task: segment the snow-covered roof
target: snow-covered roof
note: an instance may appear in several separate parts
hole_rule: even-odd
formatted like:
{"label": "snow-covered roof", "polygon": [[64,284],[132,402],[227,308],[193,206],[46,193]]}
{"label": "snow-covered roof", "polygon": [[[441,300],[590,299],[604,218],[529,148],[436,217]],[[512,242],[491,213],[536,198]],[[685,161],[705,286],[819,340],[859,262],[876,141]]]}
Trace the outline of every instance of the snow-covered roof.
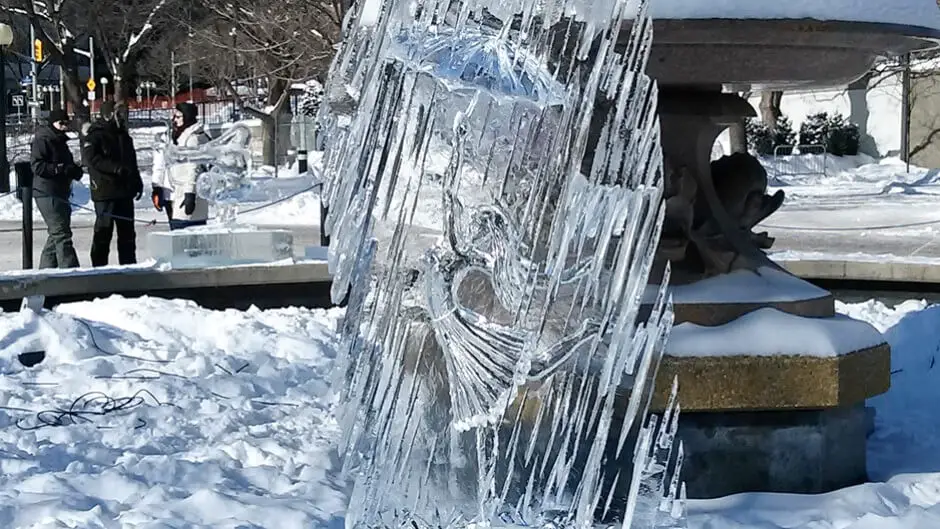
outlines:
{"label": "snow-covered roof", "polygon": [[884,23],[919,27],[940,30],[940,10],[937,0],[649,0],[650,12],[654,18],[669,19],[696,19],[719,18],[748,19],[809,19]]}

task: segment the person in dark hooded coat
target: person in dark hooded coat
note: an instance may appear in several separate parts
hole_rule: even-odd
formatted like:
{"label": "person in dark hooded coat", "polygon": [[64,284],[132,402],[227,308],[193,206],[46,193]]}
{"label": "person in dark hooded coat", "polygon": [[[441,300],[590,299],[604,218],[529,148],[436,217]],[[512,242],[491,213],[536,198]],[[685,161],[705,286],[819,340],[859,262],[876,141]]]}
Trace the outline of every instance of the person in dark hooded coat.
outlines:
{"label": "person in dark hooded coat", "polygon": [[134,201],[142,196],[143,184],[138,165],[136,151],[133,140],[123,124],[113,102],[103,102],[99,111],[99,118],[89,127],[82,144],[82,156],[89,173],[91,184],[91,197],[94,202],[96,215],[91,250],[92,265],[96,267],[108,265],[111,240],[116,227],[118,259],[121,265],[136,263],[136,234],[134,224],[135,209]]}
{"label": "person in dark hooded coat", "polygon": [[39,268],[72,268],[79,267],[79,262],[72,239],[70,198],[72,182],[80,180],[83,175],[82,169],[75,161],[67,143],[68,139],[69,117],[65,111],[57,109],[50,112],[47,122],[38,128],[31,145],[31,166],[34,177],[33,184],[36,205],[47,227],[48,236],[40,257]]}

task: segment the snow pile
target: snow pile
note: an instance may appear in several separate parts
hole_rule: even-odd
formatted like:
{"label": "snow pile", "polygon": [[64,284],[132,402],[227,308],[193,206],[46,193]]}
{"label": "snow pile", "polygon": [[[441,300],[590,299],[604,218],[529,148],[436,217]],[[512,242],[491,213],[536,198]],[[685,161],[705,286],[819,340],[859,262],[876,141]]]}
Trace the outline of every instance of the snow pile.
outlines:
{"label": "snow pile", "polygon": [[[113,298],[60,306],[55,312],[0,314],[0,526],[26,529],[52,527],[112,528],[179,527],[314,529],[341,527],[346,500],[331,449],[338,432],[330,403],[328,378],[334,355],[333,341],[339,310],[208,311],[183,300]],[[911,299],[893,308],[876,301],[836,305],[839,312],[863,320],[885,333],[893,349],[892,389],[868,403],[876,408],[876,428],[868,446],[871,478],[883,481],[821,495],[743,494],[721,499],[689,501],[689,529],[936,529],[940,524],[940,366],[935,365],[940,343],[940,307]],[[16,354],[42,348],[48,355],[44,362],[28,370],[17,364]],[[56,420],[60,425],[28,430]]]}
{"label": "snow pile", "polygon": [[[0,315],[0,483],[0,526],[26,529],[43,527],[126,528],[167,526],[228,528],[261,527],[296,528],[324,527],[346,505],[341,486],[332,482],[329,447],[337,431],[329,406],[327,376],[333,355],[332,330],[340,311],[292,309],[217,312],[201,309],[188,301],[112,298],[68,305],[39,317],[31,313]],[[47,360],[30,370],[17,365],[15,354],[42,346]]]}
{"label": "snow pile", "polygon": [[892,387],[888,393],[871,399],[869,403],[877,409],[875,433],[869,438],[869,472],[872,479],[880,480],[903,473],[918,472],[940,472],[940,414],[937,410],[940,394],[940,306],[927,306],[925,301],[908,301],[891,310],[876,302],[869,301],[843,310],[860,315],[868,314],[886,328],[886,337],[892,346]]}

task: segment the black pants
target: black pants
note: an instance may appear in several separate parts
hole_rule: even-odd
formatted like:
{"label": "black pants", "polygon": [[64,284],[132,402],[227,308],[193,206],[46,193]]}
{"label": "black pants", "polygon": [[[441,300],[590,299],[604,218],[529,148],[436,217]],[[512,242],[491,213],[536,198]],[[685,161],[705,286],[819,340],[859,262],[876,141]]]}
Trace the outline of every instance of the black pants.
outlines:
{"label": "black pants", "polygon": [[57,197],[40,190],[36,190],[35,203],[47,227],[48,236],[42,251],[39,264],[39,268],[74,268],[79,267],[79,261],[73,245],[70,223],[71,217],[71,206],[67,197]]}
{"label": "black pants", "polygon": [[134,224],[134,204],[133,199],[121,199],[123,200],[95,201],[96,218],[91,249],[91,257],[92,265],[96,267],[107,265],[112,235],[116,225],[117,235],[117,248],[119,264],[124,265],[136,263],[136,236]]}

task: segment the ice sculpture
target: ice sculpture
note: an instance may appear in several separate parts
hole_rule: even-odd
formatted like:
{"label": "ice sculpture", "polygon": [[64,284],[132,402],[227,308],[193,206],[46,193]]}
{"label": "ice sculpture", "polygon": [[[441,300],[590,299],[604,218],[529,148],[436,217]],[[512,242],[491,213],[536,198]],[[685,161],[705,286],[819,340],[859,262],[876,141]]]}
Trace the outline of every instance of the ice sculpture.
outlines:
{"label": "ice sculpture", "polygon": [[[346,527],[430,527],[503,526],[586,527],[602,522],[637,528],[682,526],[681,444],[674,445],[678,413],[674,395],[662,419],[647,417],[652,385],[673,315],[663,287],[652,304],[641,304],[662,223],[662,164],[655,84],[644,73],[653,31],[644,1],[446,2],[411,0],[383,2],[377,14],[372,3],[353,5],[343,45],[333,62],[320,115],[326,139],[324,170],[334,301],[349,297],[341,334],[345,348],[335,387],[341,389],[344,468],[354,480]],[[621,27],[631,27],[629,42],[617,42]]]}
{"label": "ice sculpture", "polygon": [[293,238],[291,232],[285,230],[263,229],[237,223],[238,204],[245,200],[251,191],[252,154],[250,150],[251,130],[245,125],[237,122],[216,138],[198,147],[178,146],[168,141],[161,146],[163,162],[168,168],[178,164],[196,164],[199,172],[196,185],[196,193],[209,202],[214,215],[211,224],[167,232],[154,232],[148,235],[151,257],[175,267],[198,267],[271,262],[293,257]]}

